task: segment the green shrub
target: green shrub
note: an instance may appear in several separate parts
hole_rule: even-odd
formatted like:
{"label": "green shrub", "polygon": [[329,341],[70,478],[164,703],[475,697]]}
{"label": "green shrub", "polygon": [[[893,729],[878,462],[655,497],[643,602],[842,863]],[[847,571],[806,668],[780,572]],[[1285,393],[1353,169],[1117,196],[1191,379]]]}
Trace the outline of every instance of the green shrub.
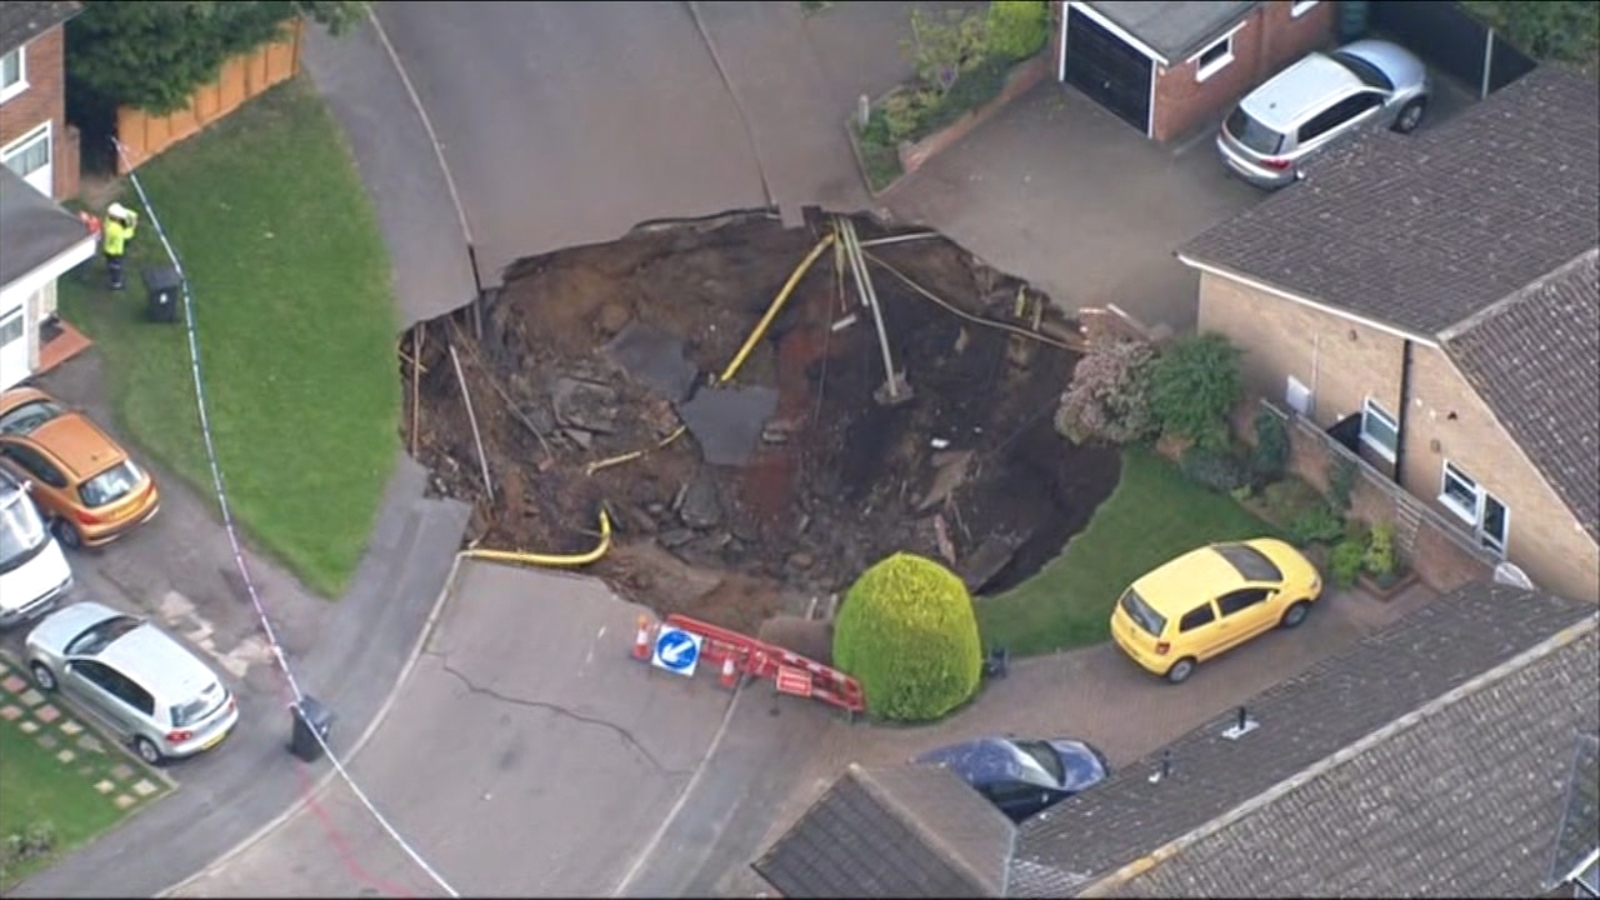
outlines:
{"label": "green shrub", "polygon": [[835,621],[832,658],[836,667],[860,680],[869,712],[882,719],[913,722],[936,719],[968,700],[979,686],[983,655],[971,598],[961,579],[935,561],[900,552],[872,565],[848,590]]}
{"label": "green shrub", "polygon": [[1180,466],[1184,474],[1192,480],[1217,492],[1229,493],[1239,488],[1248,487],[1251,479],[1250,467],[1244,458],[1228,449],[1216,449],[1198,444],[1189,448],[1183,455]]}
{"label": "green shrub", "polygon": [[1314,543],[1331,544],[1344,538],[1345,522],[1342,514],[1331,506],[1326,504],[1320,504],[1300,514],[1289,524],[1288,531],[1292,540],[1301,545]]}
{"label": "green shrub", "polygon": [[981,63],[986,57],[986,20],[982,13],[966,10],[945,10],[940,13],[913,8],[910,15],[911,37],[901,41],[901,55],[913,65],[918,80],[929,86],[937,85],[947,90],[958,80],[960,75]]}
{"label": "green shrub", "polygon": [[1349,510],[1351,503],[1351,497],[1357,474],[1356,464],[1346,457],[1338,456],[1329,461],[1328,478],[1329,483],[1328,498],[1335,508],[1342,513]]}
{"label": "green shrub", "polygon": [[998,95],[1003,87],[1010,67],[1002,60],[985,59],[959,75],[953,84],[926,113],[922,120],[919,138],[957,120],[962,114],[979,106]]}
{"label": "green shrub", "polygon": [[1251,468],[1265,482],[1278,482],[1286,474],[1291,448],[1287,426],[1283,417],[1263,407],[1257,413],[1253,424],[1256,442],[1251,454]]}
{"label": "green shrub", "polygon": [[1226,415],[1238,401],[1242,388],[1239,359],[1241,351],[1218,333],[1187,335],[1164,350],[1153,365],[1150,386],[1150,406],[1166,434],[1214,447],[1227,443]]}
{"label": "green shrub", "polygon": [[1391,523],[1381,522],[1373,526],[1367,542],[1362,562],[1362,568],[1374,577],[1385,578],[1394,574],[1399,566],[1394,539],[1394,529]]}
{"label": "green shrub", "polygon": [[1013,62],[1031,57],[1043,48],[1048,38],[1049,18],[1048,5],[1042,0],[991,0],[986,18],[987,31],[986,44],[989,55],[1006,61]]}
{"label": "green shrub", "polygon": [[1360,541],[1346,539],[1337,544],[1332,550],[1329,560],[1329,574],[1331,583],[1336,587],[1347,588],[1355,584],[1357,577],[1363,566],[1363,559],[1366,549]]}

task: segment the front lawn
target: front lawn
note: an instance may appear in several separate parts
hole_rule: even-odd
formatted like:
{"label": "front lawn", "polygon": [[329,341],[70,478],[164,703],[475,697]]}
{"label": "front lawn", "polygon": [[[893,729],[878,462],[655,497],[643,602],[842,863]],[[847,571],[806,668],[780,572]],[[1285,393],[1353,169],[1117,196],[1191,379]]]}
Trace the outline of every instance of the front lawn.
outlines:
{"label": "front lawn", "polygon": [[1125,452],[1120,482],[1083,531],[1070,540],[1063,553],[1032,578],[1006,593],[977,601],[977,614],[985,646],[1003,644],[1016,656],[1035,655],[1103,642],[1109,638],[1109,616],[1116,600],[1133,579],[1188,550],[1211,542],[1276,534],[1276,530],[1241,507],[1232,497],[1205,489],[1184,477],[1176,466],[1149,450],[1136,449]]}
{"label": "front lawn", "polygon": [[[311,588],[329,597],[339,595],[363,554],[396,455],[401,397],[394,352],[398,325],[392,304],[389,261],[376,218],[337,126],[308,83],[296,79],[249,102],[226,120],[141,167],[137,172],[183,263],[193,292],[210,419],[234,512],[256,541],[290,567]],[[129,185],[119,198],[141,212],[139,234],[129,250],[127,291],[108,293],[98,260],[60,281],[62,316],[91,335],[104,360],[107,386],[122,428],[132,440],[209,497],[214,491],[199,427],[183,326],[147,323],[140,271],[163,258],[153,221]]]}
{"label": "front lawn", "polygon": [[[125,815],[111,800],[93,787],[107,764],[94,761],[87,775],[75,771],[73,765],[62,763],[30,737],[22,733],[16,722],[0,722],[0,837],[6,841],[0,848],[0,891],[7,890],[25,878],[49,866],[63,854],[107,830]],[[49,847],[19,860],[17,842],[27,839],[48,843]]]}

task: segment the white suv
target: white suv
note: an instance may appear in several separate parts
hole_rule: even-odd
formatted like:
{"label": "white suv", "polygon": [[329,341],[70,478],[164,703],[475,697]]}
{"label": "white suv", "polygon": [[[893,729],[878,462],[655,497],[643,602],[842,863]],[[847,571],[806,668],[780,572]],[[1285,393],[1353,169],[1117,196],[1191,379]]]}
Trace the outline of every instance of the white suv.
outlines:
{"label": "white suv", "polygon": [[0,628],[9,628],[47,612],[73,586],[73,575],[61,549],[46,527],[28,492],[28,485],[19,481],[8,472],[0,468]]}

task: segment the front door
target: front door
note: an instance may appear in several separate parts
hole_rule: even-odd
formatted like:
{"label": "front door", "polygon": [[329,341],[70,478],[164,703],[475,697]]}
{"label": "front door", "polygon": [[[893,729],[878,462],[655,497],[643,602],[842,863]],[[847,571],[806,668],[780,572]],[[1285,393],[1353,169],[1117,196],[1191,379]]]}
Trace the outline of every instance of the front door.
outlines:
{"label": "front door", "polygon": [[28,342],[24,307],[20,306],[0,315],[0,391],[22,382],[30,374]]}
{"label": "front door", "polygon": [[1272,605],[1267,602],[1272,592],[1265,588],[1245,588],[1233,591],[1218,598],[1217,606],[1221,615],[1220,628],[1224,629],[1223,649],[1234,646],[1270,628],[1272,624],[1271,619]]}

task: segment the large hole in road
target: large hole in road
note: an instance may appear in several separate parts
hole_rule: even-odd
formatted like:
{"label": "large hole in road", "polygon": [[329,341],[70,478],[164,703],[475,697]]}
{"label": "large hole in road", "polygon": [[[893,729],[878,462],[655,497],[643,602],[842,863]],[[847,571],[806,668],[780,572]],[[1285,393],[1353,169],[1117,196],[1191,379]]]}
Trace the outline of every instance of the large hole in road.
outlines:
{"label": "large hole in road", "polygon": [[[411,358],[419,360],[417,426],[404,426],[437,491],[475,505],[467,539],[481,547],[558,554],[594,547],[599,503],[611,511],[616,531],[613,550],[590,569],[622,594],[663,614],[681,612],[751,633],[774,613],[803,613],[812,599],[843,590],[871,563],[898,550],[943,559],[979,593],[992,593],[1023,581],[1057,553],[1116,485],[1120,461],[1112,449],[1073,446],[1052,431],[1052,414],[1079,357],[1075,352],[964,319],[929,299],[873,261],[868,263],[896,368],[903,370],[912,398],[889,404],[877,331],[845,264],[830,249],[811,268],[728,388],[706,386],[732,359],[819,235],[761,216],[739,216],[688,225],[641,228],[619,242],[568,249],[515,262],[491,297],[418,327],[402,343],[401,376],[411,394]],[[937,297],[973,316],[1070,341],[1075,327],[1026,291],[1018,314],[1020,282],[984,266],[955,244],[938,236],[867,247],[865,251]],[[455,349],[482,436],[494,496],[487,495],[451,346]],[[686,421],[697,427],[663,448],[589,474],[589,464],[655,445]],[[896,236],[869,218],[852,220],[863,243]]]}

